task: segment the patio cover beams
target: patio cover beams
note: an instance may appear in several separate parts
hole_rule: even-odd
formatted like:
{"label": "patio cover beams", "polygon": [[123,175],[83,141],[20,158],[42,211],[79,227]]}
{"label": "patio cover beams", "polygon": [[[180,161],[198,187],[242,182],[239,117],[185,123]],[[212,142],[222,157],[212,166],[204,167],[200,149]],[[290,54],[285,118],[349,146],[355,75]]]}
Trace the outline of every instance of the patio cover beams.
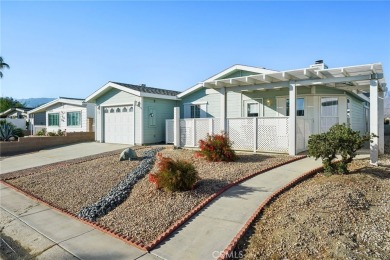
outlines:
{"label": "patio cover beams", "polygon": [[[204,87],[214,89],[221,93],[221,125],[222,129],[226,130],[226,91],[233,91],[249,92],[257,90],[264,90],[285,88],[289,88],[290,111],[296,111],[296,107],[297,87],[308,86],[324,85],[350,91],[358,95],[359,93],[370,92],[370,132],[380,137],[374,139],[370,146],[370,155],[371,163],[376,165],[378,160],[378,154],[384,153],[383,126],[381,118],[383,118],[383,104],[384,92],[387,90],[381,63],[370,64],[330,69],[307,68],[302,69],[253,75],[228,79],[222,79],[202,82]],[[296,155],[296,113],[291,113],[289,121],[289,144],[290,142],[289,155]],[[360,95],[361,98],[368,100],[365,96]]]}

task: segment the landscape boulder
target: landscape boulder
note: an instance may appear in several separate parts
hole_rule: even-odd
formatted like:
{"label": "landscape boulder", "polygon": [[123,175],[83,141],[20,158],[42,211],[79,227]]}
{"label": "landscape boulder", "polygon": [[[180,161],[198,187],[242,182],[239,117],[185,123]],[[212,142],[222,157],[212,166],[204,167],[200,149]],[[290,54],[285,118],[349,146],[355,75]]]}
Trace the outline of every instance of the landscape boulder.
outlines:
{"label": "landscape boulder", "polygon": [[130,148],[126,148],[120,155],[120,161],[129,160],[134,160],[138,158],[135,152],[135,151]]}

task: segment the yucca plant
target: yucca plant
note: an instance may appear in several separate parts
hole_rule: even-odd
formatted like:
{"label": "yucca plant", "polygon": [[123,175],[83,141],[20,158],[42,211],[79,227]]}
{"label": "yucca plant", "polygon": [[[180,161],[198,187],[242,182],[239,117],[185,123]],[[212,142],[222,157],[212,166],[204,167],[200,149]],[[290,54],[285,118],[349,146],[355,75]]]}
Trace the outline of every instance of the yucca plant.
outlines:
{"label": "yucca plant", "polygon": [[3,141],[10,141],[8,140],[12,137],[18,137],[14,132],[14,128],[11,126],[7,124],[3,124],[5,125],[0,126],[0,140]]}

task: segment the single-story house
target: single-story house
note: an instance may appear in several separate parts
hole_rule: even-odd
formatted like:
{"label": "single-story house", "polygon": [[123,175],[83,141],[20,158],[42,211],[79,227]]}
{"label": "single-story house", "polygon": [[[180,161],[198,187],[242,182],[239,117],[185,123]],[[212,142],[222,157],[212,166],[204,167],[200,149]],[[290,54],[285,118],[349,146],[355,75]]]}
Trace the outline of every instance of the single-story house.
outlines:
{"label": "single-story house", "polygon": [[63,97],[60,97],[54,100],[29,111],[28,114],[30,118],[30,129],[34,135],[42,128],[46,128],[47,132],[57,132],[58,130],[70,132],[94,132],[94,126],[93,128],[95,114],[94,113],[94,105],[84,102],[84,99]]}
{"label": "single-story house", "polygon": [[1,119],[13,124],[17,127],[25,130],[29,123],[29,120],[27,112],[31,110],[33,108],[21,108],[13,107],[1,113],[0,112],[0,117]]}
{"label": "single-story house", "polygon": [[26,108],[12,107],[14,108],[9,108],[9,109],[1,113],[0,114],[0,118],[4,118],[21,119],[28,119],[28,117],[27,112],[31,110],[33,108]]}
{"label": "single-story house", "polygon": [[199,139],[205,138],[207,133],[218,133],[222,131],[227,133],[233,143],[233,148],[243,150],[287,153],[294,155],[307,149],[309,135],[325,132],[333,125],[344,123],[363,134],[371,132],[379,136],[371,142],[372,162],[376,164],[378,153],[384,152],[383,129],[383,97],[386,90],[386,86],[381,63],[335,68],[329,68],[320,60],[306,68],[283,71],[278,71],[261,68],[239,65],[233,66],[188,89],[176,96],[180,99],[180,108],[175,108],[175,119],[166,121],[167,134],[166,139],[168,143],[173,143],[178,146],[197,147]]}
{"label": "single-story house", "polygon": [[136,85],[114,82],[109,82],[85,99],[85,102],[96,104],[95,112],[96,124],[96,129],[95,133],[97,141],[109,143],[137,144],[138,145],[165,142],[165,120],[173,118],[174,107],[179,105],[177,95],[180,92],[149,87],[145,85]]}

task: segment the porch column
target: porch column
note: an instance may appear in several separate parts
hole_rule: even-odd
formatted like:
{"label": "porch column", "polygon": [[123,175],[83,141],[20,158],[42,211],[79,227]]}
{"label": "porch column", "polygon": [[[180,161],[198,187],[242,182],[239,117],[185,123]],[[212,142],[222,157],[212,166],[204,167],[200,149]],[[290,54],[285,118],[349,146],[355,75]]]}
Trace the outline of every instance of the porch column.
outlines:
{"label": "porch column", "polygon": [[221,125],[220,127],[222,132],[226,133],[226,91],[225,87],[222,87],[220,91],[221,95],[220,104],[220,109],[221,113],[220,115],[221,121]]}
{"label": "porch column", "polygon": [[296,90],[296,86],[295,82],[289,82],[289,150],[288,148],[289,155],[296,155],[296,97],[297,95]]}
{"label": "porch column", "polygon": [[379,137],[378,141],[379,143],[379,154],[384,154],[384,92],[382,91],[381,90],[378,94],[378,114],[379,134],[378,133]]}
{"label": "porch column", "polygon": [[[378,80],[370,80],[370,133],[375,134],[373,135],[379,136],[379,132],[378,111],[379,106],[378,103]],[[374,165],[378,165],[378,147],[379,149],[378,137],[374,137],[371,143],[370,144],[370,163]]]}
{"label": "porch column", "polygon": [[174,134],[174,146],[176,147],[180,147],[180,107],[174,107],[174,128],[173,126]]}

